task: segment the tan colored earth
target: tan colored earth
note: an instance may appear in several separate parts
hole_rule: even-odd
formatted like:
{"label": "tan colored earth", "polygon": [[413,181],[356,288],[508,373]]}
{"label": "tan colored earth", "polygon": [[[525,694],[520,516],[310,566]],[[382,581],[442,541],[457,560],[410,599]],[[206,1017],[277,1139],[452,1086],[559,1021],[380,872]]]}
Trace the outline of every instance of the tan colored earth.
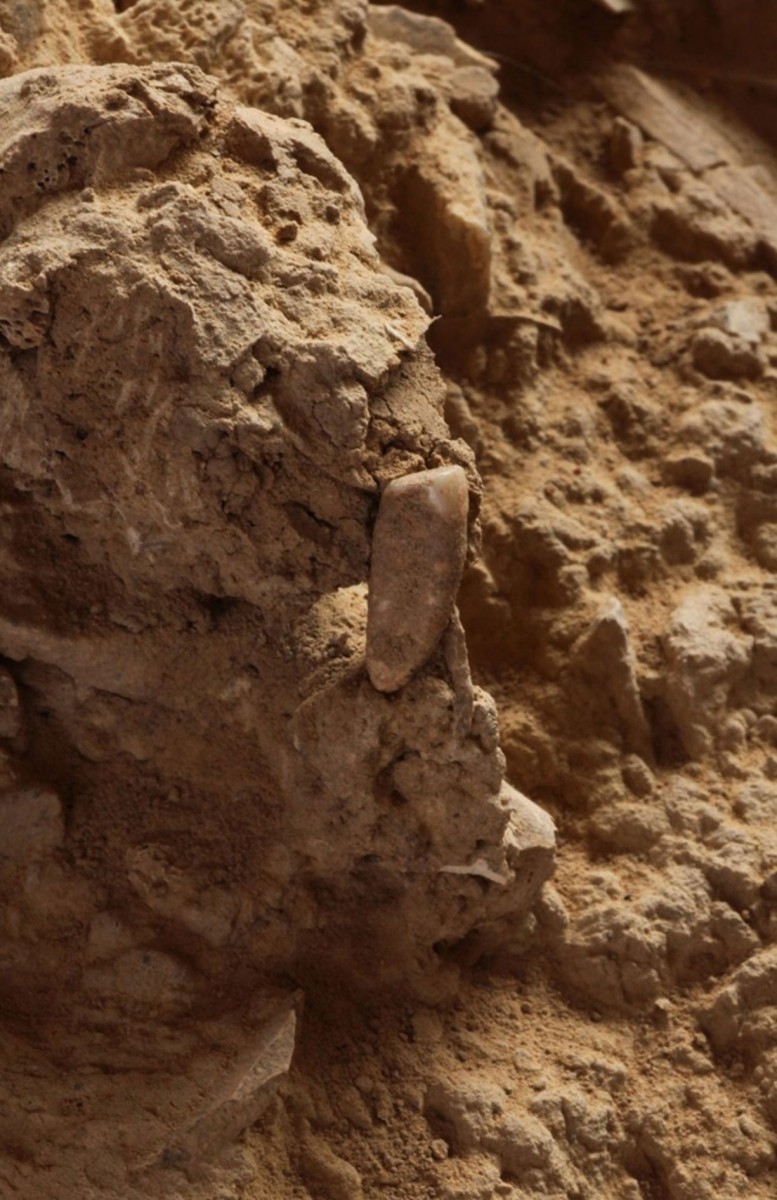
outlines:
{"label": "tan colored earth", "polygon": [[771,1200],[777,1193],[777,154],[777,12],[754,0],[442,0],[403,7],[347,0],[0,0],[0,1198],[34,1200]]}

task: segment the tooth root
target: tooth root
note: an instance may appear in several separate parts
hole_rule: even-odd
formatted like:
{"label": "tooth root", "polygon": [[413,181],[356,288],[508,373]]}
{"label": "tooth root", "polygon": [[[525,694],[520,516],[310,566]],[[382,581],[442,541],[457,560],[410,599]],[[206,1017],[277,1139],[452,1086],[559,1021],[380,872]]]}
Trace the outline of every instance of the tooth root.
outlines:
{"label": "tooth root", "polygon": [[436,646],[450,618],[461,579],[467,548],[468,485],[465,471],[458,465],[408,474],[389,483],[382,494],[373,536],[367,626],[367,670],[374,688],[384,692],[395,692],[426,662]]}

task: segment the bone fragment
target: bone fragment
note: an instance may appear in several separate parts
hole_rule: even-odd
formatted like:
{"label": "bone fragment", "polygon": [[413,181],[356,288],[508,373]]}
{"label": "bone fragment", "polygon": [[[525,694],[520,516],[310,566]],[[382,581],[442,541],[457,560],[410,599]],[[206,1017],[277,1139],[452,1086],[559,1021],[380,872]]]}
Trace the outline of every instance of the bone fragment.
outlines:
{"label": "bone fragment", "polygon": [[510,880],[510,874],[498,872],[488,865],[487,861],[482,857],[469,864],[443,866],[438,869],[438,873],[445,873],[459,875],[475,876],[505,886]]}

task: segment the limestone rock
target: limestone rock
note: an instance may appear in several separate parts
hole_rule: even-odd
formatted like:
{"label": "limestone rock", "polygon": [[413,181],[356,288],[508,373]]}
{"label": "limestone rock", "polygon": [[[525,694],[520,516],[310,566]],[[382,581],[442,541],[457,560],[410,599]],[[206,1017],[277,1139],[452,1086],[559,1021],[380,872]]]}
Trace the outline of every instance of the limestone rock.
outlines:
{"label": "limestone rock", "polygon": [[667,820],[665,814],[644,804],[637,804],[624,801],[598,809],[591,819],[591,831],[595,838],[618,852],[641,854],[650,848],[667,830]]}
{"label": "limestone rock", "polygon": [[725,709],[727,697],[749,667],[752,653],[752,639],[742,635],[737,628],[736,613],[727,595],[718,589],[698,589],[688,594],[672,615],[669,626],[663,640],[667,657],[665,696],[687,751],[692,758],[701,757],[713,747],[718,720]]}
{"label": "limestone rock", "polygon": [[712,173],[708,172],[703,180],[692,176],[690,181],[684,184],[679,198],[674,196],[672,203],[660,200],[654,202],[654,219],[651,229],[652,235],[661,248],[681,262],[700,263],[706,260],[717,261],[736,271],[755,259],[761,240],[746,218],[739,216],[705,180],[712,180]]}
{"label": "limestone rock", "polygon": [[449,101],[452,111],[470,128],[477,133],[482,133],[492,124],[496,112],[499,87],[491,71],[481,66],[467,66],[457,68],[452,74],[450,80],[451,97]]}
{"label": "limestone rock", "polygon": [[666,505],[661,515],[661,526],[659,534],[659,543],[663,558],[671,565],[693,563],[705,549],[710,540],[711,531],[708,512],[702,505],[690,499],[679,499]]}
{"label": "limestone rock", "polygon": [[409,224],[413,226],[411,266],[431,295],[437,313],[450,318],[470,317],[483,312],[488,304],[491,287],[492,263],[491,225],[485,177],[474,146],[461,143],[458,133],[461,124],[449,114],[447,121],[442,120],[427,140],[423,157],[419,161],[409,163],[399,176],[396,185],[397,222],[405,237]]}
{"label": "limestone rock", "polygon": [[727,380],[754,379],[763,373],[765,362],[751,343],[750,339],[734,336],[721,329],[711,327],[700,330],[695,336],[692,343],[692,356],[694,366],[703,374],[709,378]]}
{"label": "limestone rock", "polygon": [[767,570],[773,572],[777,571],[777,522],[764,522],[756,530],[753,537],[753,546],[756,558],[759,564]]}
{"label": "limestone rock", "polygon": [[613,123],[609,144],[609,152],[610,162],[614,170],[621,175],[636,168],[640,165],[644,145],[644,141],[641,131],[637,126],[621,117],[617,117]]}
{"label": "limestone rock", "polygon": [[742,627],[746,634],[753,638],[752,664],[753,683],[762,703],[771,704],[777,684],[777,590],[773,587],[742,594],[737,600],[741,615]]}
{"label": "limestone rock", "polygon": [[751,403],[748,396],[738,393],[719,399],[706,401],[683,417],[677,428],[678,441],[698,448],[703,445],[705,455],[713,460],[718,473],[747,481],[754,467],[765,455],[768,436],[764,414],[760,405]]}
{"label": "limestone rock", "polygon": [[768,308],[764,301],[756,297],[747,297],[730,301],[712,313],[712,323],[731,336],[752,345],[758,345],[771,331],[771,323]]}
{"label": "limestone rock", "polygon": [[9,33],[4,30],[0,30],[0,75],[6,75],[11,73],[18,65],[18,60],[17,53],[18,47],[15,38]]}
{"label": "limestone rock", "polygon": [[160,1165],[188,1169],[203,1165],[258,1120],[288,1073],[296,1043],[297,1017],[293,1001],[263,1023],[249,1040],[249,1045],[226,1070],[213,1066],[208,1083],[208,1098],[203,1108],[184,1129],[179,1132],[159,1156]]}
{"label": "limestone rock", "polygon": [[368,23],[370,31],[373,35],[390,42],[399,42],[410,46],[416,53],[434,55],[451,59],[458,66],[468,67],[474,65],[494,69],[493,62],[457,38],[451,25],[441,19],[416,13],[398,5],[383,5],[369,9]]}
{"label": "limestone rock", "polygon": [[567,159],[559,155],[554,157],[553,174],[559,188],[562,208],[569,222],[581,230],[585,237],[594,243],[608,262],[618,262],[628,253],[634,241],[634,233],[627,213],[613,197]]}
{"label": "limestone rock", "polygon": [[664,470],[668,480],[688,490],[693,494],[701,494],[705,492],[713,479],[715,469],[713,461],[704,452],[688,450],[669,457],[664,464]]}
{"label": "limestone rock", "polygon": [[[62,73],[40,69],[0,81],[0,96],[4,117],[0,133],[5,184],[0,208],[0,231],[6,238],[16,224],[40,205],[42,198],[107,180],[122,170],[155,168],[176,149],[192,145],[208,126],[216,87],[196,71],[159,65],[148,70],[138,96],[126,89],[127,73],[121,67],[96,71],[85,67]],[[58,135],[62,119],[71,124],[66,150]],[[107,124],[100,121],[108,104],[114,117]],[[88,97],[83,93],[86,80],[92,84]]]}

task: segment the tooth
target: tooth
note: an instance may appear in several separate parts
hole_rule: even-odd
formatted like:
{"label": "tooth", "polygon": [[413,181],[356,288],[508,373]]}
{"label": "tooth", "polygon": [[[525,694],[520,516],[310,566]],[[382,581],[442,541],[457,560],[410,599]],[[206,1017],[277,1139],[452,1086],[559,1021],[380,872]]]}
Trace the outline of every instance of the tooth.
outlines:
{"label": "tooth", "polygon": [[428,660],[450,619],[463,570],[467,545],[468,484],[465,471],[459,466],[449,466],[410,474],[391,481],[383,492],[373,535],[367,626],[367,670],[374,688],[384,692],[395,692]]}

